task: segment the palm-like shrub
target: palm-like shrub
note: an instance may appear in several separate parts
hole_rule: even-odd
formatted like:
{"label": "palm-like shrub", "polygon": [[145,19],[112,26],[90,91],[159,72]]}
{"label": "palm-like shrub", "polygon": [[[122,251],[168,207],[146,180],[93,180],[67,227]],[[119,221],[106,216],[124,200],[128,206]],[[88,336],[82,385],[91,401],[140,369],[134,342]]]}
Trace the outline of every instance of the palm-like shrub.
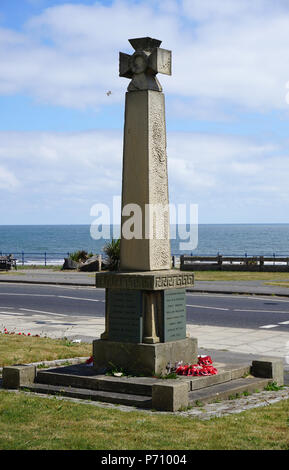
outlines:
{"label": "palm-like shrub", "polygon": [[69,258],[76,262],[84,262],[93,255],[92,253],[88,253],[84,250],[80,250],[70,254]]}
{"label": "palm-like shrub", "polygon": [[106,255],[108,259],[108,269],[111,271],[115,271],[119,270],[120,258],[120,239],[115,240],[113,237],[111,241],[106,243],[103,249],[103,250]]}

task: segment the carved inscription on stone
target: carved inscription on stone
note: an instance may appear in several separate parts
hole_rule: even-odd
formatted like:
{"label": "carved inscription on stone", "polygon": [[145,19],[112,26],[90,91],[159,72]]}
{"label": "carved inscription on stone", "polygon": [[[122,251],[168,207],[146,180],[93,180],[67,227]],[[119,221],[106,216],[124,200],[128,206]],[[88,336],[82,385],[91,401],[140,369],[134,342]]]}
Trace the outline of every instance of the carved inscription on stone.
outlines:
{"label": "carved inscription on stone", "polygon": [[107,296],[107,311],[109,328],[108,335],[108,339],[112,341],[117,341],[138,343],[142,342],[142,329],[143,331],[142,323],[142,295],[141,291],[135,290],[108,289]]}
{"label": "carved inscription on stone", "polygon": [[164,336],[163,341],[166,342],[170,341],[174,341],[186,338],[186,294],[185,289],[175,289],[171,290],[164,290],[164,327],[163,331]]}

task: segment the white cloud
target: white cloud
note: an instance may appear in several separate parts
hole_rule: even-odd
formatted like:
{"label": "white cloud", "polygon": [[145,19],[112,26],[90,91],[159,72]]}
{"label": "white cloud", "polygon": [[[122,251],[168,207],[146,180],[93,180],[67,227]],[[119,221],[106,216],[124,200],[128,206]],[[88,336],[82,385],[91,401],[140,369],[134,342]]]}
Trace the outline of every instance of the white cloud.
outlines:
{"label": "white cloud", "polygon": [[[149,35],[163,40],[162,46],[173,51],[173,77],[159,77],[166,93],[170,96],[170,111],[188,119],[193,118],[214,121],[227,121],[236,119],[235,111],[272,111],[286,108],[286,84],[289,79],[288,59],[289,53],[289,7],[286,1],[252,0],[189,0],[164,2],[157,0],[138,1],[119,0],[105,6],[96,1],[94,5],[68,4],[50,7],[30,19],[21,32],[0,28],[0,94],[6,95],[19,93],[32,96],[38,102],[78,109],[90,108],[98,110],[105,105],[122,103],[128,80],[118,77],[118,51],[134,52],[126,39]],[[80,213],[89,215],[90,206],[97,202],[106,202],[121,191],[122,132],[91,131],[75,133],[37,132],[0,132],[0,185],[2,206],[15,210],[15,200],[8,198],[18,194],[18,208],[32,207],[36,214],[39,207],[47,207],[51,212],[73,207],[78,223]],[[270,214],[284,213],[289,201],[287,177],[289,170],[288,143],[276,143],[264,137],[264,142],[226,135],[177,132],[168,134],[168,148],[171,203],[188,201],[200,204],[200,214],[223,221],[225,216],[243,210],[242,220],[246,221],[246,212],[255,205],[256,218],[269,215],[266,204],[271,207]],[[109,90],[113,90],[109,98],[105,93]]]}
{"label": "white cloud", "polygon": [[240,20],[244,15],[249,16],[256,15],[263,16],[268,14],[269,12],[273,14],[277,12],[280,13],[286,5],[286,1],[282,0],[277,0],[273,3],[269,0],[254,0],[254,3],[250,0],[233,1],[231,0],[183,0],[183,5],[185,13],[191,18],[200,22],[204,21],[232,19],[236,19]]}
{"label": "white cloud", "polygon": [[99,194],[108,191],[119,190],[119,176],[121,172],[122,154],[121,138],[120,133],[111,131],[72,133],[28,132],[0,132],[0,161],[11,167],[14,171],[18,172],[22,182],[22,190],[25,188],[34,191],[46,193],[46,189],[55,191],[60,194],[64,192],[72,194]]}
{"label": "white cloud", "polygon": [[[266,0],[234,2],[230,0],[184,0],[182,4],[172,0],[166,10],[162,1],[144,1],[135,3],[128,0],[119,0],[105,6],[97,2],[93,5],[67,4],[47,8],[39,15],[32,17],[21,34],[7,29],[0,30],[0,93],[27,93],[46,103],[81,109],[88,107],[97,109],[101,106],[121,101],[128,80],[118,78],[118,51],[131,51],[127,38],[149,35],[163,40],[163,47],[173,50],[173,77],[160,77],[166,92],[185,98],[197,98],[206,102],[228,102],[252,109],[284,109],[287,105],[285,101],[286,87],[289,78],[288,67],[289,35],[289,6],[284,1],[270,2]],[[107,90],[114,91],[108,100],[106,94]]]}
{"label": "white cloud", "polygon": [[[182,188],[181,197],[186,193],[186,198],[190,197],[194,203],[198,203],[200,199],[206,198],[209,191],[219,195],[225,199],[230,192],[234,193],[245,190],[248,194],[256,192],[255,183],[263,180],[265,185],[266,180],[271,179],[271,165],[278,148],[270,144],[265,145],[255,143],[249,140],[233,137],[206,134],[184,133],[171,133],[168,138],[169,166],[171,177],[175,188]],[[279,171],[283,172],[283,168],[279,166]]]}
{"label": "white cloud", "polygon": [[[75,133],[35,132],[0,132],[0,191],[2,205],[9,208],[9,198],[4,189],[9,186],[19,198],[18,203],[19,208],[33,206],[37,215],[43,207],[50,207],[51,219],[56,209],[64,215],[67,207],[73,208],[75,215],[74,223],[82,223],[85,216],[88,223],[91,206],[97,202],[111,204],[113,196],[119,195],[121,191],[122,139],[121,131],[92,131]],[[273,208],[280,210],[280,201],[286,205],[289,199],[287,176],[289,171],[289,159],[282,154],[282,149],[270,143],[258,143],[248,139],[208,134],[186,133],[175,132],[168,135],[168,155],[170,202],[175,203],[194,202],[200,205],[200,217],[207,217],[214,205],[214,216],[222,221],[226,214],[226,208],[235,205],[251,210],[252,200],[264,211],[268,200]],[[15,207],[11,207],[11,211],[16,211]],[[17,186],[19,180],[21,185]]]}
{"label": "white cloud", "polygon": [[19,182],[13,173],[2,166],[0,166],[0,190],[6,190],[13,191],[19,186]]}

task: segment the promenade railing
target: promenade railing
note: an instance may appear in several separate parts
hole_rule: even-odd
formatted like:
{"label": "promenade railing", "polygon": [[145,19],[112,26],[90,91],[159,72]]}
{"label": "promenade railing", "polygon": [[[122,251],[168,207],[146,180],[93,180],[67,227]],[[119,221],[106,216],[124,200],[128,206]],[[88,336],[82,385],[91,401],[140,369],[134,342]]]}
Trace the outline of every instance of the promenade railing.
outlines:
{"label": "promenade railing", "polygon": [[[246,253],[243,255],[239,253],[226,255],[220,253],[203,255],[188,255],[177,253],[172,253],[172,267],[179,267],[183,270],[201,270],[207,267],[213,269],[235,269],[235,267],[245,267],[254,270],[265,268],[269,266],[289,267],[289,254],[278,252],[264,255],[254,255]],[[12,255],[15,260],[17,265],[42,265],[46,266],[51,265],[61,265],[65,258],[69,258],[70,255],[74,250],[63,252],[56,252],[44,251],[40,252],[12,251],[0,251],[0,257]]]}
{"label": "promenade railing", "polygon": [[243,256],[226,256],[219,254],[216,256],[194,256],[180,255],[180,269],[184,271],[217,270],[238,271],[242,270],[247,271],[289,271],[289,255],[278,255],[274,254],[270,256],[256,256],[254,255],[250,256],[246,254]]}
{"label": "promenade railing", "polygon": [[24,266],[25,264],[28,265],[37,264],[46,266],[50,264],[62,264],[65,258],[69,257],[70,252],[26,252],[23,251],[19,252],[16,251],[12,252],[0,252],[0,256],[5,256],[12,255],[15,260],[16,258],[16,264]]}

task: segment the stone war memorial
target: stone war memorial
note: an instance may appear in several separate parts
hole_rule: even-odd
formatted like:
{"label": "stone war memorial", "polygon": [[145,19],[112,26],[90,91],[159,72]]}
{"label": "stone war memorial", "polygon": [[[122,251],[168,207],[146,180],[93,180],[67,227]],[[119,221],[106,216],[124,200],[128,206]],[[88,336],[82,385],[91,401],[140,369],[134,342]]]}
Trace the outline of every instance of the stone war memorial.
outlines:
{"label": "stone war memorial", "polygon": [[[179,361],[197,363],[197,339],[186,337],[186,312],[185,289],[195,283],[193,273],[183,273],[175,269],[171,270],[171,254],[169,233],[168,186],[166,143],[165,102],[161,85],[157,77],[158,73],[171,75],[171,51],[160,48],[161,41],[147,37],[128,40],[134,49],[133,55],[120,53],[119,76],[130,79],[126,95],[125,112],[122,187],[122,207],[120,257],[120,271],[99,273],[96,276],[96,287],[106,289],[105,331],[99,340],[93,342],[93,357],[95,370],[101,370],[111,363],[132,373],[151,375],[166,373],[168,364],[174,364]],[[131,221],[131,217],[135,217],[134,221],[140,228],[138,236],[131,236],[128,226]]]}
{"label": "stone war memorial", "polygon": [[[38,370],[34,364],[8,366],[3,368],[3,387],[9,389],[24,389],[39,393],[54,394],[70,397],[173,412],[185,409],[200,402],[207,403],[264,388],[269,382],[284,385],[284,370],[282,358],[263,358],[242,364],[218,363],[213,374],[198,374],[203,366],[214,369],[210,356],[198,356],[197,339],[186,336],[186,289],[194,285],[194,277],[192,273],[171,268],[168,198],[168,184],[164,95],[157,77],[158,73],[171,75],[171,52],[160,47],[161,41],[147,37],[129,40],[134,50],[131,55],[120,53],[120,76],[130,79],[126,96],[123,157],[120,268],[117,272],[96,272],[96,288],[105,288],[105,330],[99,339],[93,340],[93,367],[90,360],[67,366]],[[168,375],[168,371],[176,371],[175,376]]]}

